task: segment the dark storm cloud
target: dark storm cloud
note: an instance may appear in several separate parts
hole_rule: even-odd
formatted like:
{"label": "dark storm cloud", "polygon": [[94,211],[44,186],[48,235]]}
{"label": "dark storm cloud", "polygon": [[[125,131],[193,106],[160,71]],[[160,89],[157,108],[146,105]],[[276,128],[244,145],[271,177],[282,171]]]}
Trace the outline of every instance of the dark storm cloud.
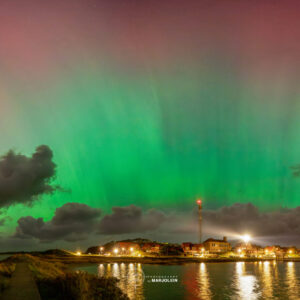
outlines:
{"label": "dark storm cloud", "polygon": [[97,222],[101,214],[101,209],[93,208],[87,205],[79,203],[68,203],[56,209],[54,217],[49,222],[44,222],[43,218],[34,218],[31,216],[23,217],[18,220],[18,225],[16,229],[15,237],[22,238],[35,238],[42,242],[49,242],[57,240],[74,241],[85,239],[87,235],[95,230]]}
{"label": "dark storm cloud", "polygon": [[[300,206],[288,209],[286,208],[281,208],[277,210],[265,212],[261,212],[257,207],[250,203],[243,204],[241,203],[236,203],[230,206],[225,206],[215,210],[203,210],[203,234],[206,236],[219,236],[228,235],[229,238],[236,238],[240,235],[246,232],[251,234],[256,237],[273,237],[278,243],[285,238],[290,237],[294,237],[290,240],[299,243],[300,241]],[[177,219],[168,224],[166,230],[176,234],[195,234],[198,229],[196,211],[193,216],[192,212],[190,215],[185,214],[177,215]]]}
{"label": "dark storm cloud", "polygon": [[26,204],[30,204],[43,194],[48,194],[53,192],[59,187],[52,186],[50,183],[51,179],[54,178],[56,166],[52,160],[53,156],[52,150],[47,145],[42,145],[37,147],[31,158],[21,154],[18,154],[11,150],[0,159],[0,208],[20,203]]}
{"label": "dark storm cloud", "polygon": [[112,234],[135,233],[141,233],[154,230],[158,228],[166,219],[165,214],[158,210],[152,209],[148,210],[144,214],[141,208],[134,205],[132,205],[125,207],[112,207],[112,214],[104,216],[100,223],[99,229],[99,233],[104,234]]}
{"label": "dark storm cloud", "polygon": [[143,212],[141,208],[133,205],[125,207],[112,207],[113,213],[105,216],[100,220],[101,210],[81,203],[68,203],[56,209],[55,214],[51,220],[46,222],[41,218],[34,218],[31,216],[23,217],[18,220],[18,225],[14,237],[23,239],[34,238],[42,242],[50,242],[58,240],[63,240],[69,242],[83,240],[95,233],[107,235],[107,234],[140,233],[152,231],[158,228],[167,218],[162,212],[152,209]]}
{"label": "dark storm cloud", "polygon": [[[72,242],[91,238],[95,239],[95,234],[110,235],[116,235],[140,233],[146,235],[151,233],[151,237],[155,239],[170,240],[182,241],[188,239],[194,240],[198,229],[196,212],[174,212],[167,214],[155,209],[143,211],[142,208],[132,205],[125,207],[112,207],[112,214],[107,214],[101,219],[101,210],[79,203],[68,203],[56,209],[55,215],[50,221],[46,222],[42,218],[24,217],[19,219],[14,237],[26,240],[30,238],[42,242],[53,242],[57,240]],[[203,236],[208,237],[221,237],[225,235],[230,239],[238,239],[241,234],[248,233],[257,239],[258,243],[267,243],[278,244],[282,243],[295,244],[300,243],[300,207],[288,209],[284,208],[272,211],[262,212],[251,203],[244,204],[236,203],[214,210],[203,210]]]}
{"label": "dark storm cloud", "polygon": [[292,166],[291,169],[294,177],[300,177],[300,164],[294,166]]}
{"label": "dark storm cloud", "polygon": [[267,238],[274,243],[279,243],[287,238],[293,243],[300,243],[300,206],[291,209],[281,208],[275,211],[264,212],[260,212],[257,207],[250,203],[246,204],[235,203],[231,206],[224,207],[214,211],[205,211],[203,217],[208,233],[211,228],[213,232],[217,232],[217,228],[220,231],[219,235],[234,234],[243,234],[247,232],[260,239],[264,242]]}

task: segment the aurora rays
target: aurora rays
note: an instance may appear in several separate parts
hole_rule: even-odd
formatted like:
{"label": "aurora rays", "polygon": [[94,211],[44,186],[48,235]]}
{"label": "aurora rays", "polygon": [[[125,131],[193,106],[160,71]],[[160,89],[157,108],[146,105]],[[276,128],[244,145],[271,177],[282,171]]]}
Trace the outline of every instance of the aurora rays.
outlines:
{"label": "aurora rays", "polygon": [[286,207],[292,208],[299,205],[300,179],[293,177],[290,167],[300,163],[300,111],[299,62],[300,44],[296,37],[300,32],[299,4],[295,1],[275,2],[264,1],[239,4],[235,1],[183,1],[168,1],[164,4],[135,1],[41,1],[30,0],[25,3],[21,1],[4,1],[1,5],[0,30],[0,122],[1,134],[0,153],[5,154],[10,148],[30,156],[38,145],[46,144],[52,149],[57,170],[54,184],[64,187],[67,191],[44,196],[31,207],[20,205],[11,206],[3,213],[11,217],[0,230],[10,232],[16,227],[16,220],[27,215],[51,219],[56,208],[68,202],[79,202],[109,212],[112,206],[137,205],[146,209],[153,208],[174,210],[190,208],[197,197],[202,197],[207,208],[218,208],[225,205],[250,202],[264,210]]}

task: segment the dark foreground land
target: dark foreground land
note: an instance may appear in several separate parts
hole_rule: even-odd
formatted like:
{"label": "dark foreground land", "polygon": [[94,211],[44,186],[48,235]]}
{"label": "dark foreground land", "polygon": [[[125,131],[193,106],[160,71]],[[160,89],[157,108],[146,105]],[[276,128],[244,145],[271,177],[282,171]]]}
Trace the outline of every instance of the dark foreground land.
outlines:
{"label": "dark foreground land", "polygon": [[73,272],[64,264],[54,260],[49,261],[48,259],[26,254],[24,255],[15,255],[0,263],[0,300],[19,300],[23,299],[34,300],[91,300],[114,299],[127,300],[129,299],[117,286],[117,279],[113,278],[98,278],[96,275],[88,274],[84,272]]}
{"label": "dark foreground land", "polygon": [[1,299],[6,300],[20,300],[24,299],[37,300],[41,300],[38,288],[32,273],[29,268],[27,262],[20,262],[16,264],[14,272],[13,272],[9,283],[7,288],[3,292]]}

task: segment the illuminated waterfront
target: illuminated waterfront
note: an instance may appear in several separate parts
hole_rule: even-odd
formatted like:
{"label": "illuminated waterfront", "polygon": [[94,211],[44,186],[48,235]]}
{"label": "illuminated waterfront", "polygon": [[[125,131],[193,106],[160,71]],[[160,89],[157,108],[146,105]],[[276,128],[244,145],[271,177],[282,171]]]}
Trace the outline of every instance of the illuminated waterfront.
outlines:
{"label": "illuminated waterfront", "polygon": [[[201,299],[205,300],[210,299],[239,299],[243,300],[266,299],[285,299],[298,300],[300,295],[300,263],[294,262],[283,262],[268,261],[264,262],[206,263],[179,265],[143,265],[136,263],[119,263],[95,265],[81,268],[79,269],[103,276],[114,276],[120,279],[119,286],[132,299],[140,300],[145,299]],[[153,278],[176,278],[178,282],[151,282]]]}

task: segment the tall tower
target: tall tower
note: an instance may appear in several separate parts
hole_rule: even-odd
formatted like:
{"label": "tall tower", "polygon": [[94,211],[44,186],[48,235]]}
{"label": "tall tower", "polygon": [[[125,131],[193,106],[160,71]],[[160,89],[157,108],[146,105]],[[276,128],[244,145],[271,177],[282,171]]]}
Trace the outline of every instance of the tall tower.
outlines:
{"label": "tall tower", "polygon": [[198,206],[198,221],[199,225],[198,223],[199,229],[199,242],[201,245],[202,241],[202,200],[200,199],[199,198],[196,202]]}

